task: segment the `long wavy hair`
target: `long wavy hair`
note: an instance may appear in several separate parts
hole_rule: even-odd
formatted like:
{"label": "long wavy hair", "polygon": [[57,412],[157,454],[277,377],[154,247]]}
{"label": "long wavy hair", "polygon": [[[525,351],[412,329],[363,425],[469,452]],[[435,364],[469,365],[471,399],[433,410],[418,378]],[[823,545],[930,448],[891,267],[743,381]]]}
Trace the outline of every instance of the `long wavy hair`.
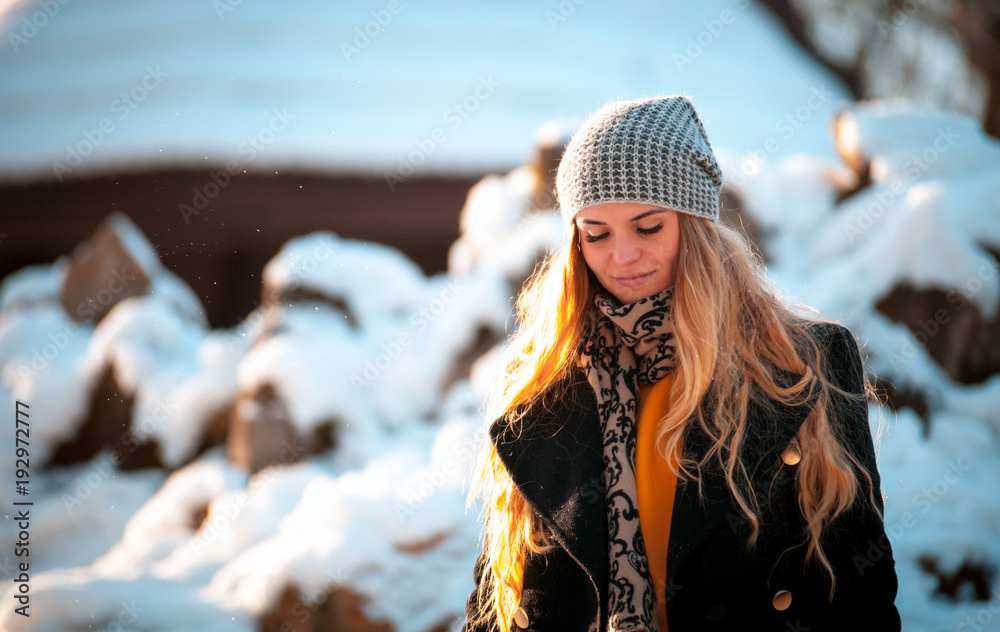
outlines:
{"label": "long wavy hair", "polygon": [[[862,490],[859,475],[868,482],[868,499],[878,512],[872,476],[837,440],[828,412],[833,395],[862,399],[873,392],[868,383],[861,396],[842,391],[825,376],[824,357],[808,330],[819,323],[787,308],[758,274],[761,263],[741,233],[722,224],[680,212],[681,245],[674,303],[677,366],[668,391],[669,410],[659,422],[656,441],[658,452],[679,458],[678,477],[699,482],[701,469],[711,464],[722,469],[733,498],[752,528],[746,545],[752,548],[760,532],[760,501],[751,491],[749,475],[739,457],[753,388],[775,401],[795,406],[814,396],[817,401],[793,441],[801,453],[797,479],[798,504],[805,519],[806,560],[818,562],[830,577],[830,600],[837,582],[820,540],[826,526],[850,507]],[[488,399],[488,409],[502,411],[506,422],[519,427],[527,410],[555,392],[553,388],[573,370],[594,309],[592,294],[599,283],[584,261],[575,224],[565,245],[539,265],[518,296],[516,311],[519,327],[508,344],[506,370]],[[525,557],[529,552],[539,554],[554,546],[539,519],[517,489],[490,442],[486,441],[478,459],[469,504],[482,499],[485,524],[478,597],[479,611],[469,624],[491,620],[506,632],[521,595]],[[714,443],[700,462],[681,458],[684,429],[695,423]],[[780,372],[791,372],[802,377],[789,387]]]}

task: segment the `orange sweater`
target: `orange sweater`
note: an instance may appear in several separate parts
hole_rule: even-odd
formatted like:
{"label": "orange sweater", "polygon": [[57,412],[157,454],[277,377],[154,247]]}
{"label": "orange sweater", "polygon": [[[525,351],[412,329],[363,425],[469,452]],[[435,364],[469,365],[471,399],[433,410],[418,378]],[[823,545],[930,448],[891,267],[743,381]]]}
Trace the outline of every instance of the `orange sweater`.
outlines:
{"label": "orange sweater", "polygon": [[654,385],[640,385],[638,403],[638,431],[636,449],[636,469],[637,499],[641,525],[652,580],[657,600],[661,631],[667,632],[665,593],[666,579],[666,561],[672,511],[677,479],[666,460],[656,451],[655,442],[657,425],[667,410],[667,393],[672,375],[668,375]]}

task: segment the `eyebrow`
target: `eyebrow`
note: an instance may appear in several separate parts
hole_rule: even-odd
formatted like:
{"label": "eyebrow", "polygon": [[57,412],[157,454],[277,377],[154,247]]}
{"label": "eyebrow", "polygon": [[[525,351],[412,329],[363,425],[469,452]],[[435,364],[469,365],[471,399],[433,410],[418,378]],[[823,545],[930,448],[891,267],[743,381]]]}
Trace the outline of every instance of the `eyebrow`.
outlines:
{"label": "eyebrow", "polygon": [[[632,218],[629,222],[634,222],[654,214],[667,212],[663,209],[655,208],[646,211]],[[587,219],[581,219],[581,223],[595,225],[606,225],[606,223],[595,220]]]}

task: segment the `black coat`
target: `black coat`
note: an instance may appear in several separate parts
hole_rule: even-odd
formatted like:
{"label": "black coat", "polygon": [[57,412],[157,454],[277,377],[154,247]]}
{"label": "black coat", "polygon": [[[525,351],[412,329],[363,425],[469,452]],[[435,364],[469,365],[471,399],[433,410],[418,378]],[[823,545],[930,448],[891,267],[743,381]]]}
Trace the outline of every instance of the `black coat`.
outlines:
{"label": "black coat", "polygon": [[[898,589],[894,562],[883,524],[867,500],[867,485],[850,511],[838,518],[824,539],[824,550],[837,575],[834,602],[828,603],[828,574],[815,563],[804,569],[805,545],[785,550],[806,540],[795,487],[795,466],[783,463],[781,456],[812,407],[812,402],[797,407],[753,405],[748,414],[748,428],[742,455],[762,503],[762,529],[756,546],[748,552],[745,544],[750,525],[731,498],[728,487],[718,471],[703,472],[703,496],[700,500],[697,483],[677,482],[667,555],[667,622],[671,632],[735,630],[887,632],[901,629],[894,601]],[[516,486],[544,522],[558,544],[555,550],[526,558],[521,606],[527,616],[529,630],[604,631],[607,624],[607,535],[600,426],[595,395],[581,370],[575,370],[564,395],[549,407],[535,406],[524,420],[519,436],[500,417],[490,428],[491,439]],[[881,488],[865,403],[835,401],[832,421],[852,455],[874,475],[876,497],[881,511]],[[818,342],[828,355],[833,379],[844,391],[862,392],[862,366],[856,343],[846,328],[835,325],[821,327]],[[699,459],[711,443],[693,426],[685,436],[684,455]],[[781,612],[773,604],[778,591],[791,592],[791,604]],[[482,569],[482,555],[473,570],[477,587]],[[467,602],[469,614],[476,606],[475,590]]]}

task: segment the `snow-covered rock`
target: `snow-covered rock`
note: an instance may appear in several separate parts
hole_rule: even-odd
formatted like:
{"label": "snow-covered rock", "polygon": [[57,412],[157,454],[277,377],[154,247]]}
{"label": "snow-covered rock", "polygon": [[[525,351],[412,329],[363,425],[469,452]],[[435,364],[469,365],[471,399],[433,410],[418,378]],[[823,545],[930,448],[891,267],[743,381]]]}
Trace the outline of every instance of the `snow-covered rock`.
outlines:
{"label": "snow-covered rock", "polygon": [[889,401],[908,405],[896,412],[881,404],[872,404],[870,418],[879,443],[887,529],[895,554],[900,583],[898,603],[906,630],[949,629],[980,614],[997,592],[990,575],[1000,564],[1000,500],[989,481],[1000,475],[1000,379],[998,310],[1000,298],[1000,146],[967,117],[917,104],[897,101],[862,103],[840,115],[834,126],[844,165],[819,157],[792,155],[769,164],[737,188],[751,218],[764,227],[764,247],[770,254],[767,277],[792,299],[816,307],[823,316],[842,321],[859,333],[872,376],[887,393]]}

